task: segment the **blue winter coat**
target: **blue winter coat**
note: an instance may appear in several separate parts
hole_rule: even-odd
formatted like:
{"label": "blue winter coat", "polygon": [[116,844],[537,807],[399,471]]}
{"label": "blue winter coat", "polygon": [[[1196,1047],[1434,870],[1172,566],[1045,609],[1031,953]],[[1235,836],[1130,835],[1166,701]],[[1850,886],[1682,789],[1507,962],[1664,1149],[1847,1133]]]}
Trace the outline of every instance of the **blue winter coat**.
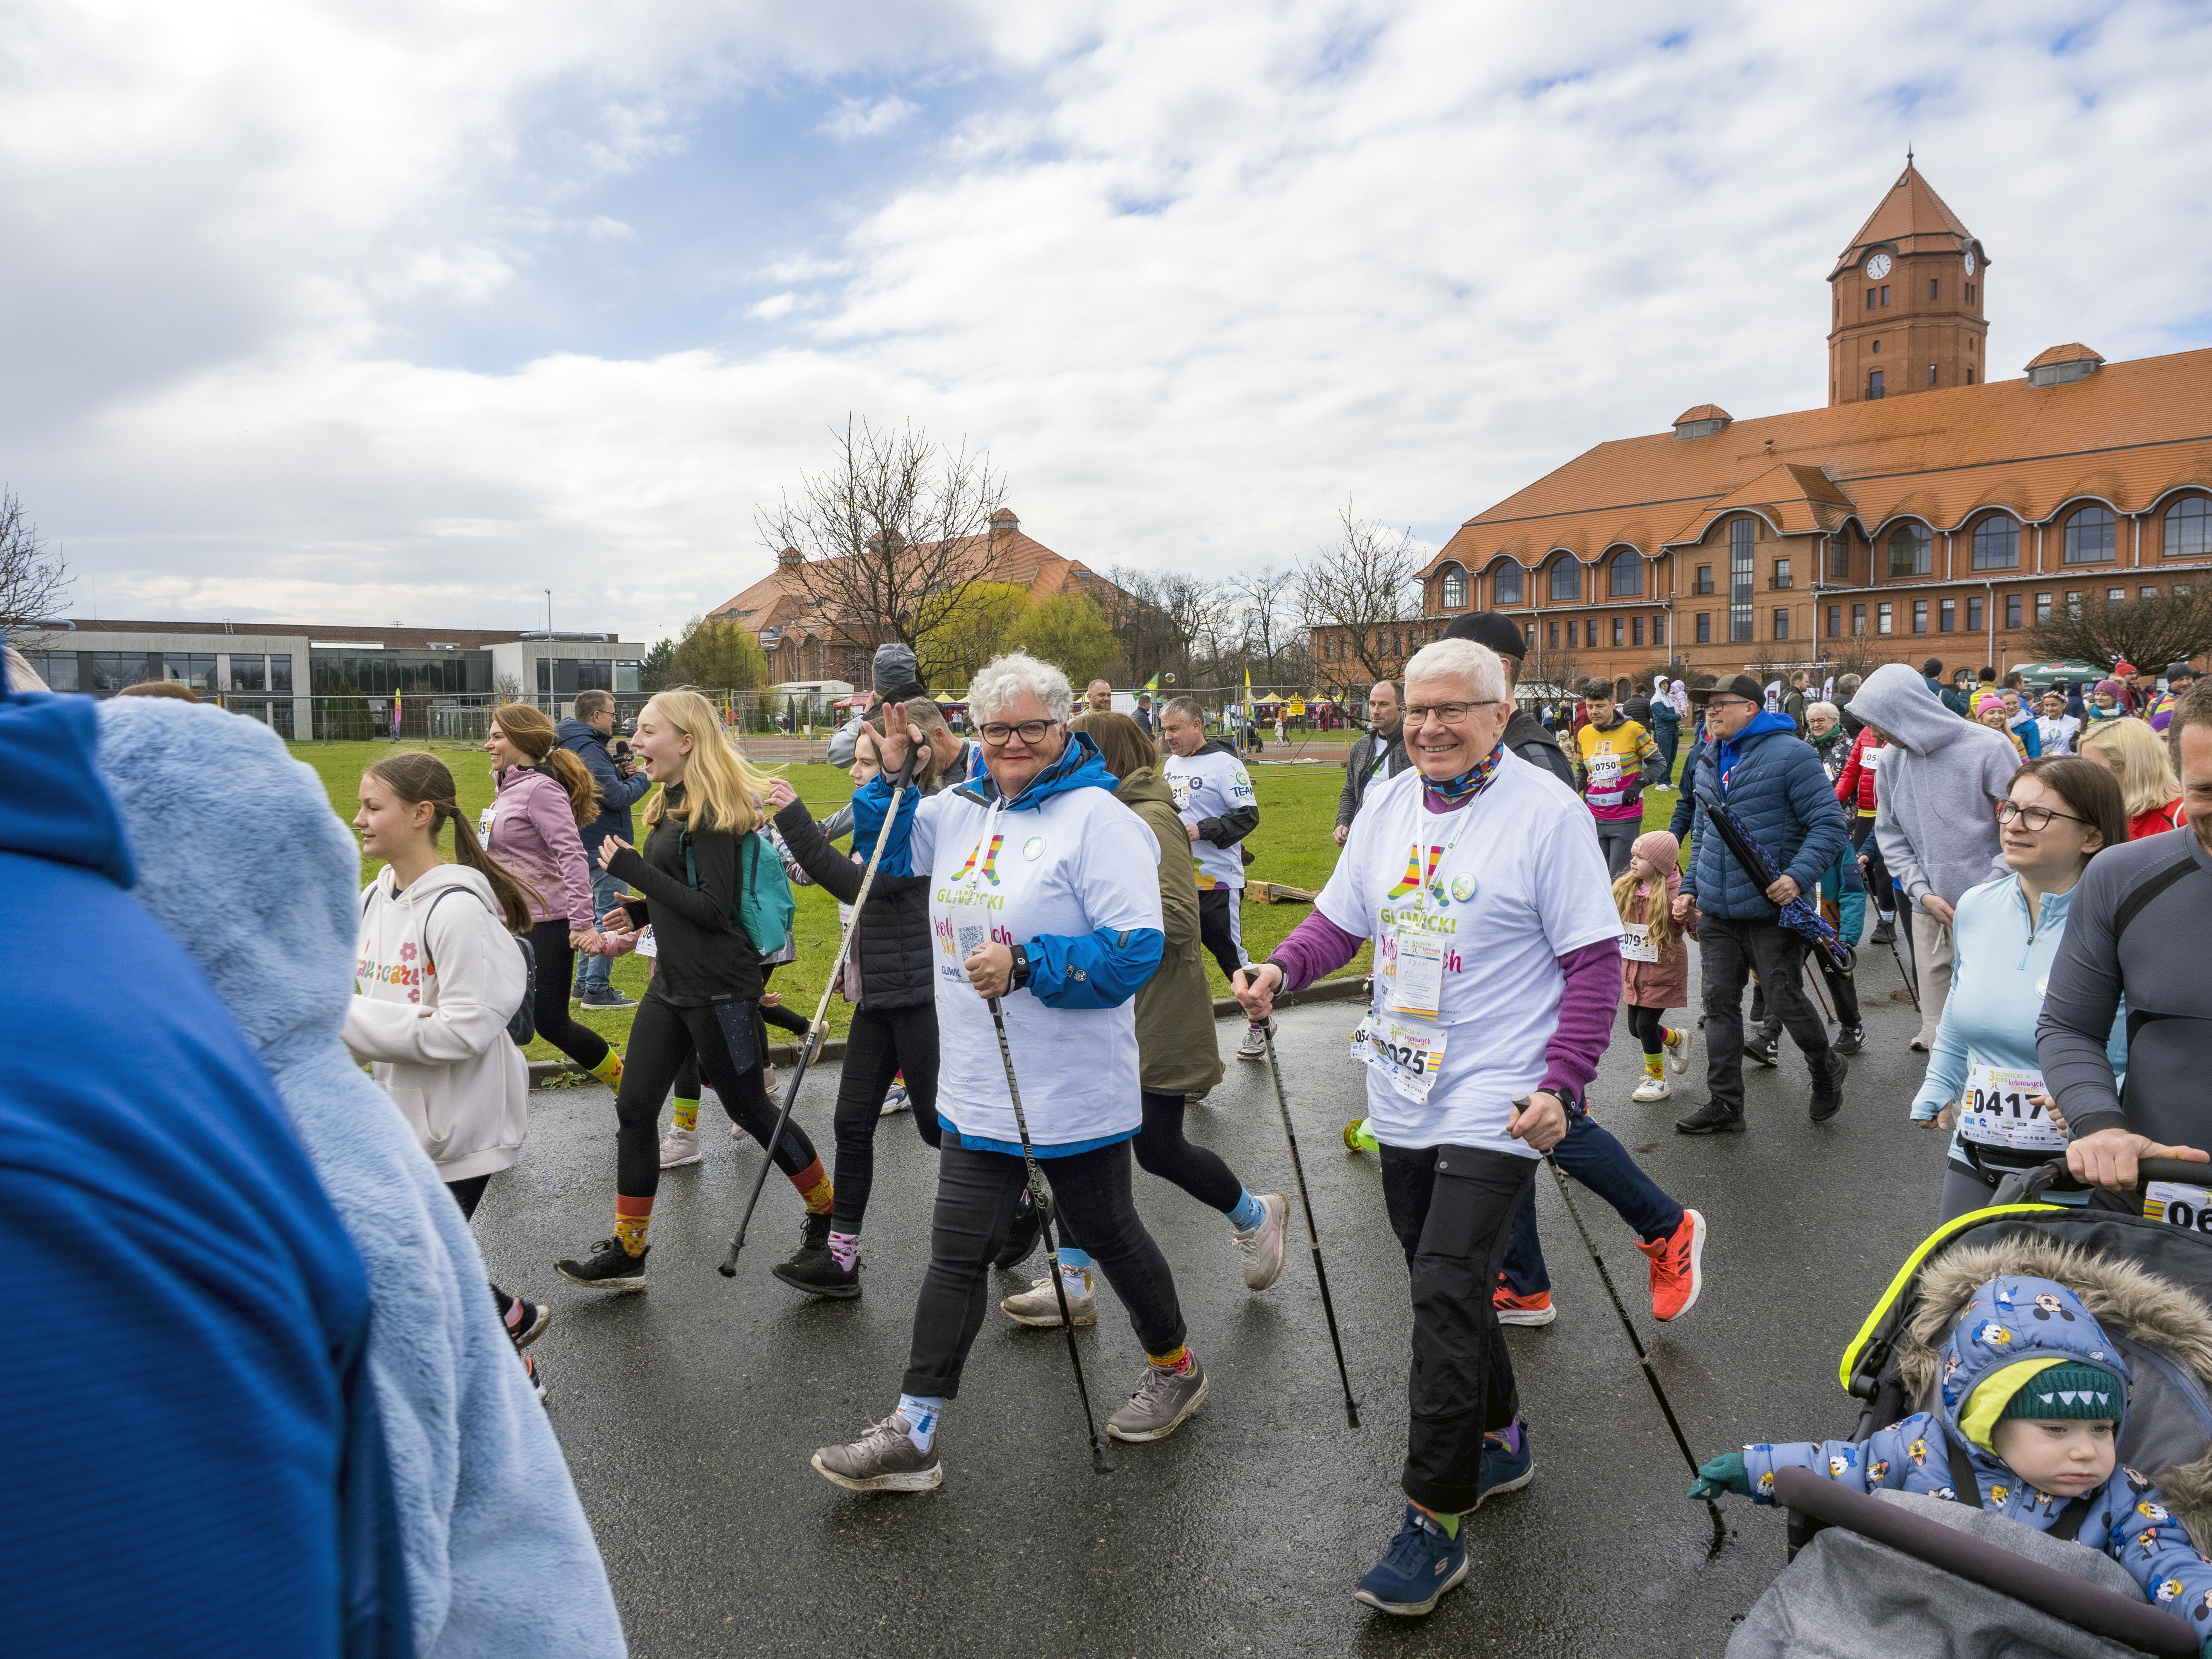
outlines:
{"label": "blue winter coat", "polygon": [[[2090,1359],[2128,1381],[2127,1362],[2069,1289],[2047,1279],[2007,1276],[1980,1287],[1947,1343],[1942,1374],[1942,1411],[1914,1414],[1859,1443],[1836,1441],[1746,1446],[1746,1467],[1755,1502],[1772,1503],[1775,1470],[1795,1466],[1866,1492],[1883,1486],[1952,1499],[1955,1481],[1971,1474],[1988,1509],[2039,1531],[2049,1531],[2070,1500],[2039,1492],[2019,1479],[1991,1451],[1974,1395],[1983,1382],[2028,1360]],[[2107,1555],[2130,1572],[2151,1602],[2189,1620],[2201,1640],[2212,1636],[2212,1564],[2198,1553],[2148,1477],[2118,1465],[2111,1477],[2093,1496],[2076,1541]],[[1971,1471],[1955,1470],[1946,1429],[1966,1449]],[[1998,1399],[2008,1398],[2017,1379],[2001,1379]]]}
{"label": "blue winter coat", "polygon": [[1847,822],[1816,750],[1796,738],[1795,724],[1785,714],[1759,714],[1732,741],[1702,746],[1684,796],[1692,803],[1689,830],[1693,855],[1680,885],[1703,914],[1729,920],[1771,921],[1779,913],[1708,822],[1707,802],[1714,799],[1729,808],[1802,892],[1808,893],[1849,843]]}
{"label": "blue winter coat", "polygon": [[[0,1376],[9,1420],[0,1443],[0,1652],[61,1655],[256,1653],[315,1656],[408,1650],[405,1585],[377,1407],[366,1376],[371,1305],[364,1268],[267,1075],[198,966],[130,894],[137,870],[123,820],[93,764],[99,734],[91,699],[32,693],[0,698],[0,886],[20,919],[44,919],[35,939],[0,957],[0,991],[11,1012],[0,1091],[0,1245],[23,1292],[11,1298]],[[376,1639],[380,1613],[392,1614],[397,1646]],[[188,820],[164,816],[165,837]]]}
{"label": "blue winter coat", "polygon": [[[404,1116],[349,1054],[339,1036],[351,995],[359,903],[359,850],[315,775],[264,725],[166,698],[117,698],[98,704],[99,769],[139,851],[138,902],[195,958],[222,1003],[203,1017],[229,1030],[222,1006],[260,1058],[366,1267],[372,1308],[366,1366],[381,1414],[404,1554],[416,1659],[505,1659],[513,1654],[611,1659],[626,1650],[605,1571],[550,1424],[501,1325],[471,1231]],[[130,1050],[136,1038],[93,1048],[103,1067]],[[203,1522],[183,1534],[237,1547]],[[229,1225],[258,1212],[258,1196],[241,1200]],[[110,963],[91,975],[107,995],[116,977]],[[112,1542],[90,1559],[114,1560]],[[235,1259],[235,1243],[210,1258]]]}
{"label": "blue winter coat", "polygon": [[583,720],[565,717],[556,728],[560,745],[576,753],[601,793],[602,811],[590,823],[580,827],[580,833],[589,866],[596,872],[599,848],[611,833],[635,846],[635,837],[630,808],[649,791],[652,781],[641,770],[627,779],[622,776],[611,755],[607,738]]}

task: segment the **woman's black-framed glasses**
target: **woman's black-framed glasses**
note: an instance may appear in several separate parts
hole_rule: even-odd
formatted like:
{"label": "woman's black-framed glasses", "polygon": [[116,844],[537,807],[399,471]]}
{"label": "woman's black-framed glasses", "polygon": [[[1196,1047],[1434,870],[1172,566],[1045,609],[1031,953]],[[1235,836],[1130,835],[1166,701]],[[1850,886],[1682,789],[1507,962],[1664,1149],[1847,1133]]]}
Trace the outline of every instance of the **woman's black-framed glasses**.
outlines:
{"label": "woman's black-framed glasses", "polygon": [[1015,724],[993,723],[981,725],[977,729],[981,742],[988,747],[999,748],[1005,746],[1011,738],[1018,736],[1025,745],[1033,745],[1042,742],[1048,732],[1060,722],[1046,720],[1035,720]]}
{"label": "woman's black-framed glasses", "polygon": [[2001,825],[2009,825],[2017,820],[2030,832],[2039,832],[2048,828],[2054,818],[2086,824],[2090,821],[2073,815],[2059,812],[2043,805],[2023,806],[2008,799],[1996,808],[1996,819]]}

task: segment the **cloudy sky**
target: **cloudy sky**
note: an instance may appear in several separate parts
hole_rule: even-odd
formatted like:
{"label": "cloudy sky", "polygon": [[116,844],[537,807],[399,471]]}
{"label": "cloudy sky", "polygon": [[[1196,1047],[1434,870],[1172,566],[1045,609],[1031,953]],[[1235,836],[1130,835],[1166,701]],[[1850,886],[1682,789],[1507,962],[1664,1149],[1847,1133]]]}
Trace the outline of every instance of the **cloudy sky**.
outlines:
{"label": "cloudy sky", "polygon": [[532,627],[554,588],[556,625],[658,638],[764,571],[754,511],[828,456],[827,428],[854,413],[988,449],[1029,532],[1086,563],[1231,571],[1308,554],[1344,502],[1430,539],[1595,441],[1645,431],[1708,399],[1745,416],[1823,402],[1827,269],[1897,173],[1910,141],[1930,180],[1989,249],[1992,368],[2076,338],[2117,359],[2212,345],[2212,13],[2203,4],[1731,5],[1723,0],[1530,8],[1456,0],[1115,0],[1115,4],[744,0],[397,0],[375,7],[295,0],[19,0],[0,39],[0,325],[5,352],[0,471],[78,573],[76,614]]}

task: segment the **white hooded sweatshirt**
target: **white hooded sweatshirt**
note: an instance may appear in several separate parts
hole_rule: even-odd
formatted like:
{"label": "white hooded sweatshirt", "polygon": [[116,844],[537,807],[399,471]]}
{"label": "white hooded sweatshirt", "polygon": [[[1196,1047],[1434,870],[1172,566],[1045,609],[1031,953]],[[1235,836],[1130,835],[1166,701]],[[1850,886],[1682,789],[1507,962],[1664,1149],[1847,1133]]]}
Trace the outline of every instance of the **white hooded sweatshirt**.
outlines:
{"label": "white hooded sweatshirt", "polygon": [[447,1183],[505,1170],[515,1162],[527,1130],[528,1065],[505,1028],[526,993],[526,975],[520,951],[497,914],[490,884],[478,871],[449,863],[435,866],[400,892],[388,867],[366,889],[356,947],[356,997],[349,1006],[342,1037],[356,1059],[374,1063],[372,1071]]}

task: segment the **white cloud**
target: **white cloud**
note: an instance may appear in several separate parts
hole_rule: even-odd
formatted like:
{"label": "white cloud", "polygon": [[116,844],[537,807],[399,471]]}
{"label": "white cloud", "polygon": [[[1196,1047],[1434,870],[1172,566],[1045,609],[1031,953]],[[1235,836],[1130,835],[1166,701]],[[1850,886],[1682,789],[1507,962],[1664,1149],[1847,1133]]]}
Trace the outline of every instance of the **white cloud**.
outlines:
{"label": "white cloud", "polygon": [[917,106],[893,94],[872,104],[865,100],[845,99],[820,129],[836,138],[848,140],[859,137],[878,136],[891,130],[916,111]]}
{"label": "white cloud", "polygon": [[[1829,18],[1796,8],[1613,4],[1571,14],[1431,0],[1228,0],[1204,9],[1145,0],[1081,9],[846,7],[795,25],[773,8],[675,6],[616,22],[584,6],[496,7],[429,23],[301,3],[288,28],[243,13],[213,25],[132,0],[51,5],[40,49],[0,45],[0,228],[20,254],[0,267],[0,339],[21,390],[0,416],[12,483],[96,585],[105,612],[525,625],[548,584],[562,614],[649,634],[733,593],[766,568],[753,511],[826,457],[825,429],[853,410],[991,447],[1028,529],[1071,557],[1215,571],[1297,556],[1327,537],[1342,500],[1431,538],[1570,457],[1710,399],[1744,416],[1825,400],[1826,272],[1917,142],[1923,170],[1990,252],[1991,363],[2005,373],[2048,343],[2081,337],[2114,358],[2212,343],[2198,273],[2212,263],[2212,138],[2197,113],[2212,66],[2212,31],[2189,5],[2124,4],[2058,49],[2085,13],[2043,0],[1942,10],[1869,0],[1852,24],[1881,53],[1839,55]],[[514,368],[466,367],[525,307],[521,291],[609,224],[647,226],[653,258],[681,262],[680,214],[630,199],[721,101],[894,68],[916,99],[933,64],[949,88],[923,174],[885,194],[827,187],[808,213],[740,225],[729,316],[776,324],[647,356],[551,350]],[[891,102],[878,88],[839,106],[858,131]],[[448,331],[434,354],[412,325],[434,304]]]}
{"label": "white cloud", "polygon": [[592,240],[635,240],[636,233],[632,227],[618,220],[601,215],[593,216],[586,225],[586,233]]}

